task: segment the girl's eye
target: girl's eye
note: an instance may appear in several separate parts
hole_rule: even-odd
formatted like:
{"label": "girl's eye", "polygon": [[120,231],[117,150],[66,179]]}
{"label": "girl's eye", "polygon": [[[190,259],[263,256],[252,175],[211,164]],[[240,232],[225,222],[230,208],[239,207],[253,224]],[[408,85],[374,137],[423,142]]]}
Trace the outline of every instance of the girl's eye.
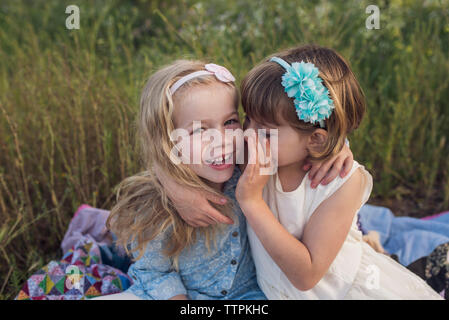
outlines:
{"label": "girl's eye", "polygon": [[229,119],[231,120],[227,120],[224,124],[225,125],[230,125],[235,124],[240,122],[236,119]]}
{"label": "girl's eye", "polygon": [[206,130],[206,129],[202,127],[200,128],[199,128],[195,130],[191,133],[191,135],[200,133],[205,130]]}

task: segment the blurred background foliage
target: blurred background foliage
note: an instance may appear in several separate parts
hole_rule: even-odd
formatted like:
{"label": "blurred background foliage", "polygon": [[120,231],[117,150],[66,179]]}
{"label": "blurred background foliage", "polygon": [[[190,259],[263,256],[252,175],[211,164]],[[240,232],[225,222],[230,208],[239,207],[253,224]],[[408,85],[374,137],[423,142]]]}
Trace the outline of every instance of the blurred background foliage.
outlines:
{"label": "blurred background foliage", "polygon": [[[59,245],[74,211],[83,203],[110,210],[115,200],[114,187],[124,178],[141,170],[134,134],[134,120],[138,110],[139,94],[147,77],[159,67],[179,58],[198,58],[227,66],[240,82],[248,70],[266,56],[281,49],[307,43],[314,43],[334,48],[349,60],[366,94],[368,113],[361,126],[350,138],[355,158],[369,169],[376,181],[370,203],[391,207],[395,214],[420,217],[449,208],[449,58],[449,1],[388,0],[378,1],[286,1],[274,0],[250,1],[136,0],[132,1],[106,0],[89,1],[63,0],[3,0],[0,4],[0,299],[13,299],[23,282],[36,270],[61,255]],[[369,30],[365,28],[366,6],[376,4],[380,9],[380,30]],[[80,30],[68,30],[65,26],[67,6],[73,4],[80,8]]]}

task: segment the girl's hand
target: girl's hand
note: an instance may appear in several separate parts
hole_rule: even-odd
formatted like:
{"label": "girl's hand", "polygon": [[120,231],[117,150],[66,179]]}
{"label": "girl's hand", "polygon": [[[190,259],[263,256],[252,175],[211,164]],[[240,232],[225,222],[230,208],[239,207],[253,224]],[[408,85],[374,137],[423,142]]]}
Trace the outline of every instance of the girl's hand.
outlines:
{"label": "girl's hand", "polygon": [[178,213],[185,222],[194,227],[205,227],[219,223],[230,224],[234,223],[232,219],[225,216],[210,205],[209,201],[218,204],[225,204],[227,200],[206,191],[202,192],[182,187],[180,190],[171,194],[170,198],[173,202]]}
{"label": "girl's hand", "polygon": [[202,192],[184,187],[179,185],[155,165],[155,173],[159,180],[166,190],[169,198],[171,199],[178,213],[185,222],[194,227],[206,227],[217,223],[234,224],[233,220],[225,216],[210,205],[209,201],[222,205],[226,203],[227,199],[215,196],[216,195],[206,192]]}
{"label": "girl's hand", "polygon": [[269,174],[266,172],[262,172],[264,169],[267,170],[272,163],[269,141],[265,138],[266,154],[264,151],[259,139],[251,136],[248,139],[248,163],[238,182],[236,189],[236,198],[241,207],[246,204],[263,201],[262,194],[263,189],[269,178]]}
{"label": "girl's hand", "polygon": [[336,155],[332,158],[324,162],[308,163],[302,168],[306,171],[310,169],[309,175],[309,179],[312,179],[311,186],[312,188],[316,188],[319,184],[326,185],[332,181],[340,174],[341,179],[349,173],[352,168],[353,162],[353,155],[348,145],[345,144],[341,151]]}

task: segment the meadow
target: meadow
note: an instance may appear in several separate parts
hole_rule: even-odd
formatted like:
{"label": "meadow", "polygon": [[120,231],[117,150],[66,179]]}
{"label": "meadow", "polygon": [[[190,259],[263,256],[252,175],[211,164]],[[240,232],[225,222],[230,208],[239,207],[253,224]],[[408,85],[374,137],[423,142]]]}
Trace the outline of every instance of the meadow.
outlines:
{"label": "meadow", "polygon": [[[83,203],[109,210],[115,202],[115,188],[121,180],[141,170],[138,147],[135,141],[135,119],[139,106],[139,95],[145,81],[154,70],[178,58],[198,58],[227,66],[240,82],[248,70],[266,56],[280,49],[307,43],[314,43],[334,48],[349,60],[366,94],[368,110],[360,128],[348,138],[356,160],[364,164],[374,177],[374,189],[369,203],[390,207],[395,214],[419,217],[449,209],[449,1],[388,0],[376,1],[380,9],[380,29],[367,30],[365,21],[369,15],[364,11],[371,1],[288,1],[272,0],[252,1],[136,0],[132,1],[104,0],[93,1],[69,0],[3,0],[0,4],[0,299],[13,299],[28,276],[51,260],[61,257],[60,244],[73,213]],[[67,30],[65,8],[73,3],[80,8],[80,29]]]}

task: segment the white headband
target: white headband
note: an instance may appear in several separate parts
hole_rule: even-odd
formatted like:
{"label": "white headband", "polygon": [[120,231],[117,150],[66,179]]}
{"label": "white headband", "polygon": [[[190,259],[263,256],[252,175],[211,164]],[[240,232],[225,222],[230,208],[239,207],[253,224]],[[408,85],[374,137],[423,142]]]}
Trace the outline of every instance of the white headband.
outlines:
{"label": "white headband", "polygon": [[194,72],[183,77],[177,81],[171,86],[170,91],[171,95],[173,95],[177,89],[190,80],[194,78],[199,77],[205,75],[215,75],[217,79],[223,82],[231,82],[236,81],[234,77],[229,71],[229,70],[222,66],[214,64],[206,64],[205,67],[206,70],[202,70]]}
{"label": "white headband", "polygon": [[173,85],[170,89],[170,93],[173,95],[178,88],[188,81],[194,78],[199,77],[203,75],[213,75],[213,73],[205,70],[201,70],[201,71],[194,72],[183,77],[173,84]]}

